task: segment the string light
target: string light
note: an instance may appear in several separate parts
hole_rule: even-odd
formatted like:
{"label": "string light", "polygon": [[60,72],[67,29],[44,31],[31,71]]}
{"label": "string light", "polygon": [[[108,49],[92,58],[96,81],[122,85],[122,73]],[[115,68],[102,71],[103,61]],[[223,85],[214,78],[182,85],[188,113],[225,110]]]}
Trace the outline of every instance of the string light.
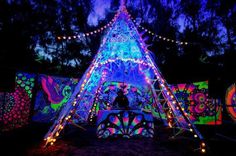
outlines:
{"label": "string light", "polygon": [[[96,114],[96,110],[98,98],[99,94],[100,96],[101,88],[103,86],[100,86],[97,90],[95,94],[96,95],[94,104],[92,108],[92,109],[89,110],[90,115],[89,119],[91,123],[93,120],[93,118]],[[104,81],[107,74],[108,73],[104,71],[102,72],[101,81]]]}
{"label": "string light", "polygon": [[81,35],[64,36],[58,36],[57,39],[59,40],[63,40],[61,39],[66,40],[69,39],[67,40],[76,39],[81,39],[81,37],[86,37],[86,36],[88,37],[95,34],[100,33],[107,28],[112,26],[112,25],[116,20],[118,16],[118,13],[116,13],[112,20],[109,22],[104,26],[97,29],[96,30],[85,33],[84,33]]}
{"label": "string light", "polygon": [[201,143],[202,147],[205,147],[205,143],[203,142]]}
{"label": "string light", "polygon": [[127,12],[130,18],[136,26],[137,26],[146,32],[154,37],[157,37],[155,38],[160,39],[164,41],[175,43],[181,45],[187,45],[190,43],[186,42],[180,41],[172,39],[159,35],[158,35],[150,30],[149,30],[144,27],[139,24],[141,23],[139,23],[135,20],[134,19],[131,15]]}
{"label": "string light", "polygon": [[201,152],[204,153],[207,151],[205,149],[201,149]]}
{"label": "string light", "polygon": [[[112,25],[116,20],[118,16],[119,13],[120,12],[116,13],[113,19],[104,26],[99,28],[95,30],[90,32],[84,33],[81,35],[65,36],[58,36],[57,39],[60,40],[67,40],[65,39],[71,40],[72,38],[75,39],[81,39],[82,35],[83,37],[87,36],[87,37],[101,32],[107,28],[112,26]],[[150,30],[147,29],[142,26],[135,20],[134,19],[128,12],[126,8],[125,10],[122,10],[126,13],[127,13],[130,18],[134,23],[137,26],[146,32],[154,37],[157,37],[155,38],[160,39],[164,41],[175,43],[181,45],[187,45],[190,43],[181,41],[171,39],[160,35],[158,35]]]}

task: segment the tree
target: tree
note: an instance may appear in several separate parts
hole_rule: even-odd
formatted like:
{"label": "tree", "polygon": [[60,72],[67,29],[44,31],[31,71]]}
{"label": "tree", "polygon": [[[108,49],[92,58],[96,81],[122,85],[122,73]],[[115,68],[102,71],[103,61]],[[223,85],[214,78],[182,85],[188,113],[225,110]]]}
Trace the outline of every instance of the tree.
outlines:
{"label": "tree", "polygon": [[[179,79],[180,81],[204,79],[211,77],[222,77],[222,75],[227,75],[226,79],[231,78],[235,70],[235,47],[236,3],[232,1],[225,3],[221,0],[192,0],[188,1],[168,0],[141,0],[137,1],[127,0],[127,6],[129,11],[139,24],[161,36],[173,39],[179,41],[186,41],[190,44],[186,46],[176,44],[151,36],[142,29],[139,29],[149,46],[149,50],[153,52],[157,57],[156,61],[163,72],[166,78],[174,82]],[[98,21],[98,26],[92,26],[88,24],[88,17],[96,5],[96,1],[72,0],[51,1],[41,0],[36,1],[1,1],[0,8],[0,40],[2,45],[0,48],[0,66],[4,67],[49,73],[76,76],[81,75],[91,61],[99,46],[102,39],[102,34],[99,34],[77,40],[57,40],[57,36],[71,36],[95,30],[96,28],[104,25],[110,21],[119,7],[119,0],[112,0],[108,10],[105,14],[106,18]]]}

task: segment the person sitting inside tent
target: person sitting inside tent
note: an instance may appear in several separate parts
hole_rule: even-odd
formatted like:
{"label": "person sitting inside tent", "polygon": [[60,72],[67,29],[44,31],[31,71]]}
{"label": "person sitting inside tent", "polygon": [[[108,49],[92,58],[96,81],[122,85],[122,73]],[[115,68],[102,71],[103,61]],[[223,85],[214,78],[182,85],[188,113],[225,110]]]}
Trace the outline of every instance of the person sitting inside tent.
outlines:
{"label": "person sitting inside tent", "polygon": [[117,93],[117,97],[115,99],[113,103],[113,106],[117,106],[118,104],[118,108],[123,109],[129,109],[129,103],[128,99],[124,94],[122,90],[119,90]]}

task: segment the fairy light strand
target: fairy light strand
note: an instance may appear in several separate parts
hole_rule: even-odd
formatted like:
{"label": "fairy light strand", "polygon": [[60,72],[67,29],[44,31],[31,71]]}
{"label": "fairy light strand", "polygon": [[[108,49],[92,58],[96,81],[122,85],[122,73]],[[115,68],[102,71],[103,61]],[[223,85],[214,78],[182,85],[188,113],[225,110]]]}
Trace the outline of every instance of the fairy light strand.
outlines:
{"label": "fairy light strand", "polygon": [[[110,28],[115,21],[119,13],[120,12],[116,13],[113,19],[108,23],[104,26],[97,29],[96,30],[84,33],[83,33],[76,35],[66,36],[68,35],[61,36],[57,36],[57,39],[60,40],[66,40],[77,39],[81,39],[85,37],[89,37],[89,36],[97,34],[103,32],[105,29]],[[159,35],[148,29],[142,26],[130,15],[128,11],[126,11],[128,15],[135,25],[136,26],[141,29],[146,33],[154,37],[158,40],[167,41],[165,42],[173,43],[181,45],[187,45],[190,43],[188,42],[176,40],[163,36]]]}
{"label": "fairy light strand", "polygon": [[105,29],[111,27],[114,22],[115,22],[117,17],[118,17],[118,13],[116,13],[113,19],[108,23],[104,26],[97,29],[96,30],[85,33],[83,33],[76,35],[66,36],[68,35],[61,36],[57,36],[57,39],[60,40],[66,40],[77,39],[81,39],[85,37],[88,37],[92,35],[96,35],[95,34],[103,32]]}
{"label": "fairy light strand", "polygon": [[176,40],[163,36],[159,35],[148,29],[140,25],[140,23],[138,23],[128,12],[128,14],[130,18],[137,27],[142,29],[144,32],[149,34],[150,35],[151,35],[156,38],[160,40],[165,41],[171,43],[175,43],[181,45],[187,45],[190,43],[188,42],[187,42]]}

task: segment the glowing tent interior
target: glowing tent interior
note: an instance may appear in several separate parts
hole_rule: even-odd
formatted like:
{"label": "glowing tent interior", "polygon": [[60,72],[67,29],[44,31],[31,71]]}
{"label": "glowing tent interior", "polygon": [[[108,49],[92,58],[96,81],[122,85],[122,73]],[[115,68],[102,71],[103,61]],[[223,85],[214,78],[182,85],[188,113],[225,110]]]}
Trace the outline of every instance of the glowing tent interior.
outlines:
{"label": "glowing tent interior", "polygon": [[[73,94],[68,102],[64,107],[46,135],[45,137],[46,145],[54,143],[62,130],[69,122],[78,122],[78,120],[83,120],[86,122],[92,122],[94,118],[97,114],[98,110],[107,110],[110,106],[114,97],[115,92],[119,89],[122,88],[129,99],[131,108],[139,109],[142,110],[148,108],[150,109],[153,116],[157,118],[170,127],[177,127],[183,130],[190,131],[193,137],[199,139],[201,143],[200,148],[204,153],[205,149],[205,144],[203,141],[203,137],[189,119],[187,115],[180,105],[177,99],[162,75],[160,71],[151,56],[151,54],[141,36],[138,32],[127,11],[124,5],[122,5],[115,16],[111,25],[110,30],[108,30],[102,41],[101,45],[94,59],[77,85]],[[141,101],[142,105],[137,104]],[[108,93],[109,90],[109,98],[107,97]]]}

